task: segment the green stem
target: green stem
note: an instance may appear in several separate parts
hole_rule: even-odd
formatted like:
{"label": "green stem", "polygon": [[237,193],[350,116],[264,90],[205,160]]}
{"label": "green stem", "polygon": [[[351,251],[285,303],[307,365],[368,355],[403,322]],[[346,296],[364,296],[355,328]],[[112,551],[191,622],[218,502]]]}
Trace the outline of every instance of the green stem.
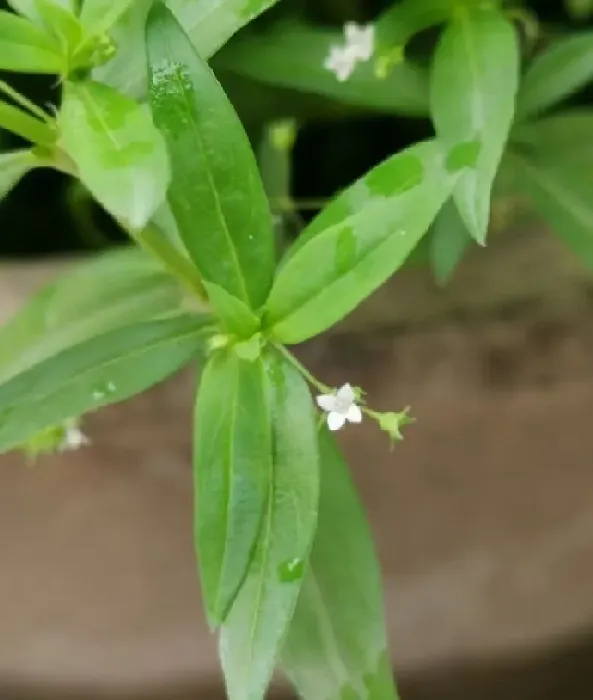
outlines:
{"label": "green stem", "polygon": [[11,98],[15,102],[25,109],[26,109],[43,121],[47,123],[51,124],[55,121],[53,117],[36,105],[23,95],[12,87],[6,82],[4,80],[0,80],[0,91]]}
{"label": "green stem", "polygon": [[299,371],[308,382],[322,393],[332,393],[333,389],[327,385],[321,382],[314,377],[296,358],[286,347],[280,344],[275,344],[275,346],[280,353]]}

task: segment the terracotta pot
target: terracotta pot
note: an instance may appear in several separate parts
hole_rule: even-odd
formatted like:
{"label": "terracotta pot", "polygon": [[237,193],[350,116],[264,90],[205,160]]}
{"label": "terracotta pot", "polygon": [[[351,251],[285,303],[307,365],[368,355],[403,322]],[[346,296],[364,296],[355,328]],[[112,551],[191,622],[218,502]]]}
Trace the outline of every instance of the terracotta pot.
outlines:
{"label": "terracotta pot", "polygon": [[[405,700],[545,700],[593,698],[592,655],[584,641],[563,656],[564,637],[578,636],[593,620],[593,429],[593,322],[589,279],[551,238],[528,233],[505,239],[468,260],[451,286],[441,291],[419,273],[404,274],[385,287],[331,335],[301,347],[300,358],[328,384],[351,382],[367,389],[369,405],[385,410],[411,405],[417,423],[406,431],[406,440],[391,453],[387,437],[369,422],[343,432],[342,441],[370,515],[384,568],[389,630]],[[185,373],[141,396],[88,417],[85,427],[94,444],[81,452],[42,460],[30,468],[16,455],[0,457],[0,695],[12,698],[174,698],[223,697],[214,639],[207,631],[202,614],[191,537],[190,431],[194,381]],[[0,272],[0,316],[5,316],[36,286],[62,266],[56,265],[4,265]],[[580,690],[567,684],[580,675]]]}

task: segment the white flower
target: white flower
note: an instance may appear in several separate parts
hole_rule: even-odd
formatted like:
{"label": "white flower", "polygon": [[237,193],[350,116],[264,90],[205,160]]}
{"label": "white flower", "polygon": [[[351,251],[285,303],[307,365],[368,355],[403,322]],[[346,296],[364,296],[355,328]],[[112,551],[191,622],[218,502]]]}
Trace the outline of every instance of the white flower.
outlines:
{"label": "white flower", "polygon": [[90,444],[90,440],[88,438],[80,429],[76,421],[70,420],[65,425],[64,437],[60,446],[60,451],[67,451],[76,450],[86,445]]}
{"label": "white flower", "polygon": [[351,385],[347,383],[334,393],[330,394],[325,394],[317,396],[316,401],[320,408],[328,413],[327,422],[329,429],[333,431],[338,430],[343,427],[346,421],[353,423],[360,423],[362,420],[362,412],[359,406],[355,402],[356,395]]}
{"label": "white flower", "polygon": [[349,78],[353,71],[356,64],[356,58],[347,46],[332,45],[328,55],[324,63],[324,68],[334,73],[339,81],[343,82]]}
{"label": "white flower", "polygon": [[334,73],[339,81],[343,82],[349,78],[358,63],[368,61],[374,53],[375,35],[374,25],[359,25],[354,22],[348,22],[344,25],[345,45],[332,45],[324,63],[324,67]]}
{"label": "white flower", "polygon": [[359,25],[354,22],[347,22],[344,27],[344,31],[346,40],[346,47],[357,61],[368,61],[373,56],[374,50],[375,29],[373,24],[363,25]]}

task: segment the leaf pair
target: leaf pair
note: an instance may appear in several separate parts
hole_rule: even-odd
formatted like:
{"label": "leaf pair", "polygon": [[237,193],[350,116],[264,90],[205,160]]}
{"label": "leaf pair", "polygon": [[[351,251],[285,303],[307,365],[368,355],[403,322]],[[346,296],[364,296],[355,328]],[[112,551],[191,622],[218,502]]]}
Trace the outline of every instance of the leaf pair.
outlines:
{"label": "leaf pair", "polygon": [[[353,699],[388,700],[394,696],[383,618],[380,576],[369,532],[346,467],[329,434],[324,431],[318,439],[311,397],[302,377],[275,351],[252,363],[240,359],[229,350],[213,355],[204,372],[197,399],[195,459],[196,493],[196,535],[205,604],[211,624],[220,625],[220,653],[230,700],[262,700],[278,661],[303,697],[309,700],[337,700],[346,694]],[[321,498],[317,525],[320,478]]]}

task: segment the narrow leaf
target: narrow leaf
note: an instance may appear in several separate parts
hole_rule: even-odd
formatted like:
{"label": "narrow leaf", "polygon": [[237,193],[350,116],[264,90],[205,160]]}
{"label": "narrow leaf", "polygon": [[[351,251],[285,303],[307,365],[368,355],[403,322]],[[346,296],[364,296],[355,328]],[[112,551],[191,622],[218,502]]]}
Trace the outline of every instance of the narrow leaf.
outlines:
{"label": "narrow leaf", "polygon": [[147,31],[148,52],[150,68],[150,96],[155,121],[165,136],[171,157],[173,176],[168,199],[186,248],[205,280],[216,284],[255,310],[263,304],[270,289],[274,267],[273,233],[269,208],[254,156],[247,137],[229,101],[210,69],[194,49],[180,26],[167,8],[157,3],[150,12]]}
{"label": "narrow leaf", "polygon": [[166,320],[135,324],[110,332],[69,348],[43,361],[15,376],[0,386],[0,451],[5,451],[18,446],[45,429],[58,424],[67,419],[128,398],[161,381],[202,352],[205,340],[205,327],[210,320],[186,316]]}
{"label": "narrow leaf", "polygon": [[0,328],[0,381],[3,381],[67,349],[104,333],[136,322],[152,320],[179,313],[182,303],[182,290],[172,277],[142,251],[136,248],[108,252],[79,266],[39,290],[16,315]]}
{"label": "narrow leaf", "polygon": [[273,472],[268,484],[267,502],[256,551],[245,581],[221,630],[220,653],[230,700],[263,700],[296,604],[316,526],[319,482],[318,471],[318,452],[315,413],[308,388],[300,374],[277,355],[269,357],[266,369],[269,386],[272,421]]}
{"label": "narrow leaf", "polygon": [[80,178],[99,202],[115,217],[133,229],[142,228],[164,201],[169,180],[169,166],[166,147],[160,134],[153,124],[148,109],[138,104],[108,87],[94,82],[66,83],[62,105],[58,120],[62,145],[78,168]]}
{"label": "narrow leaf", "polygon": [[435,142],[424,142],[405,150],[376,167],[343,193],[308,226],[289,253],[277,276],[267,304],[264,322],[276,339],[284,343],[297,343],[316,335],[340,320],[399,269],[426,232],[443,203],[450,196],[456,178],[444,169],[442,151]]}
{"label": "narrow leaf", "polygon": [[585,32],[560,39],[532,61],[522,81],[518,102],[518,115],[522,118],[532,117],[574,93],[593,78],[593,32]]}
{"label": "narrow leaf", "polygon": [[383,79],[377,79],[372,63],[360,64],[347,81],[339,82],[335,75],[324,67],[324,62],[332,46],[344,42],[341,32],[317,28],[301,23],[290,21],[275,25],[267,32],[247,32],[227,46],[215,59],[213,65],[251,79],[276,86],[329,97],[344,103],[391,113],[400,113],[414,115],[426,115],[428,111],[428,81],[426,72],[406,62],[399,64]]}
{"label": "narrow leaf", "polygon": [[29,73],[60,73],[64,66],[64,58],[58,41],[48,33],[38,27],[26,18],[17,16],[9,12],[0,10],[0,70],[15,71]]}
{"label": "narrow leaf", "polygon": [[396,697],[391,674],[390,658],[387,646],[380,571],[370,531],[346,465],[332,437],[323,429],[320,434],[321,484],[318,526],[308,568],[282,654],[282,667],[304,700],[392,700]]}
{"label": "narrow leaf", "polygon": [[0,153],[0,200],[6,196],[20,180],[27,173],[38,165],[38,160],[31,150],[18,150],[5,153]]}
{"label": "narrow leaf", "polygon": [[264,509],[265,493],[271,470],[271,452],[269,412],[266,403],[265,378],[262,360],[248,361],[238,358],[233,352],[221,351],[211,356],[202,375],[196,405],[196,438],[194,448],[194,463],[196,498],[195,535],[201,574],[202,592],[210,626],[216,626],[224,620],[246,575],[253,553]]}
{"label": "narrow leaf", "polygon": [[81,42],[83,31],[79,20],[71,9],[64,6],[55,0],[35,0],[35,8],[38,15],[40,24],[49,32],[59,40],[64,56],[70,56],[75,50]]}
{"label": "narrow leaf", "polygon": [[492,185],[505,147],[513,119],[516,89],[518,85],[519,55],[517,36],[514,27],[497,8],[477,5],[472,7],[460,7],[443,34],[435,53],[431,81],[431,110],[438,137],[448,149],[458,149],[458,155],[466,154],[469,165],[475,165],[460,177],[454,196],[462,218],[471,234],[479,242],[484,242],[488,231]]}
{"label": "narrow leaf", "polygon": [[[38,4],[38,0],[8,0],[8,5],[12,7],[16,12],[35,22],[44,23],[40,15]],[[45,1],[69,11],[74,14],[76,0],[47,0]]]}
{"label": "narrow leaf", "polygon": [[23,111],[22,109],[0,100],[0,127],[13,133],[36,144],[48,145],[54,143],[56,139],[56,134],[47,124]]}
{"label": "narrow leaf", "polygon": [[593,187],[593,178],[590,171],[590,165],[583,166],[559,162],[529,162],[522,158],[512,158],[517,172],[516,183],[520,191],[527,196],[534,209],[552,228],[557,235],[587,267],[593,269],[593,201],[591,194]]}

